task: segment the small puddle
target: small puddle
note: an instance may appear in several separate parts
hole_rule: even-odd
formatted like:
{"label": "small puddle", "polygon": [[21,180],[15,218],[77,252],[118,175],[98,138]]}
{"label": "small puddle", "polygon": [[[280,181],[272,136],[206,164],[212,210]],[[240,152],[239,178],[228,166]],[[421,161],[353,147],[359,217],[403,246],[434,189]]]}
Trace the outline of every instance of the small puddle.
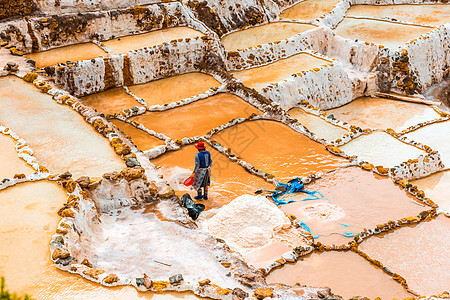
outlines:
{"label": "small puddle", "polygon": [[280,19],[304,20],[310,20],[318,18],[322,16],[328,12],[332,11],[333,7],[339,2],[335,0],[305,0],[307,1],[302,1],[287,9],[282,12],[280,16]]}
{"label": "small puddle", "polygon": [[275,22],[262,25],[231,33],[223,37],[221,40],[227,51],[234,51],[238,49],[245,49],[254,46],[265,44],[271,42],[280,41],[286,39],[303,32],[316,28],[316,26],[308,24],[304,24],[285,22]]}
{"label": "small puddle", "polygon": [[363,258],[352,252],[325,252],[320,254],[316,253],[310,254],[294,264],[286,264],[280,269],[276,269],[269,274],[266,279],[268,283],[281,283],[292,285],[297,283],[310,286],[330,287],[333,293],[339,294],[347,300],[354,296],[363,296],[371,298],[379,297],[383,299],[390,299],[395,298],[402,299],[413,296],[406,292],[401,285],[400,285],[379,269],[373,266]]}
{"label": "small puddle", "polygon": [[417,187],[425,192],[425,196],[429,198],[439,205],[439,207],[446,210],[450,212],[450,199],[449,195],[450,187],[450,171],[443,171],[429,176],[421,179],[410,182],[412,184],[417,186]]}
{"label": "small puddle", "polygon": [[398,132],[419,123],[439,118],[439,115],[429,106],[420,104],[398,101],[382,98],[361,97],[341,107],[329,110],[327,112],[334,115],[334,117],[341,121],[364,128],[381,129],[391,128]]}
{"label": "small puddle", "polygon": [[149,134],[142,130],[138,129],[130,124],[116,119],[110,121],[120,130],[126,135],[130,137],[134,144],[142,151],[149,150],[161,145],[165,145],[165,141],[159,139]]}
{"label": "small puddle", "polygon": [[[394,184],[391,179],[370,172],[364,171],[357,167],[348,167],[339,169],[326,175],[310,184],[305,186],[305,190],[319,192],[318,199],[312,200],[304,200],[315,198],[303,193],[286,196],[284,200],[294,200],[299,201],[279,206],[285,213],[295,215],[299,221],[304,223],[310,228],[313,235],[320,242],[326,245],[341,245],[350,241],[352,237],[365,229],[373,229],[378,224],[407,217],[416,215],[427,208],[417,203],[414,197],[406,193],[399,187]],[[350,237],[344,237],[347,233]]]}
{"label": "small puddle", "polygon": [[16,174],[22,174],[29,175],[34,172],[35,172],[33,168],[29,167],[25,162],[18,157],[18,154],[15,149],[15,145],[13,140],[7,136],[0,133],[0,147],[1,151],[0,162],[0,180],[7,178],[12,178]]}
{"label": "small puddle", "polygon": [[193,38],[201,36],[204,36],[204,34],[196,30],[192,29],[188,27],[173,27],[171,28],[161,29],[142,34],[126,36],[102,42],[105,46],[111,50],[112,50],[114,54],[124,54],[130,51],[163,44],[165,42],[169,42],[173,40],[188,38]]}
{"label": "small puddle", "polygon": [[291,178],[299,176],[306,176],[313,173],[330,171],[347,162],[347,160],[333,155],[325,150],[324,146],[293,130],[286,125],[278,122],[265,120],[256,120],[242,123],[227,129],[213,136],[213,138],[226,147],[230,147],[235,154],[247,162],[251,163],[254,167],[263,171],[274,175],[280,180],[285,181]]}
{"label": "small puddle", "polygon": [[279,60],[273,63],[263,66],[240,71],[233,71],[231,72],[235,77],[243,82],[247,86],[255,89],[259,91],[270,84],[277,83],[288,78],[292,75],[304,70],[309,70],[330,63],[330,61],[318,58],[312,55],[304,53],[301,53],[288,58]]}
{"label": "small puddle", "polygon": [[405,21],[414,23],[438,26],[447,22],[450,18],[450,5],[446,4],[422,4],[418,5],[410,4],[396,4],[394,5],[357,5],[351,6],[347,12],[347,16],[359,16],[382,17],[394,18],[399,21]]}
{"label": "small puddle", "polygon": [[346,17],[337,27],[334,31],[336,34],[348,39],[370,42],[384,46],[391,49],[395,49],[403,45],[408,41],[418,37],[423,34],[430,32],[433,28],[410,25],[400,24],[384,21],[365,19],[355,19]]}
{"label": "small puddle", "polygon": [[344,152],[349,155],[357,155],[360,160],[364,160],[377,166],[382,166],[386,168],[391,168],[400,164],[410,159],[416,159],[421,155],[425,155],[426,152],[408,144],[404,143],[390,135],[384,132],[375,132],[368,135],[362,135],[344,145],[339,147]]}
{"label": "small puddle", "polygon": [[375,236],[365,241],[360,245],[359,249],[369,255],[372,259],[376,259],[382,262],[389,270],[398,274],[405,278],[410,289],[422,295],[437,295],[447,291],[450,285],[450,279],[448,275],[448,268],[450,264],[450,257],[449,253],[450,245],[450,239],[448,239],[448,234],[450,230],[450,218],[443,216],[439,216],[438,218],[412,226],[401,228],[389,233]]}
{"label": "small puddle", "polygon": [[0,124],[9,127],[22,138],[24,138],[33,151],[38,162],[48,168],[51,172],[58,173],[70,171],[75,177],[85,175],[98,176],[109,171],[120,170],[124,167],[122,160],[114,152],[107,141],[90,126],[79,114],[68,107],[56,103],[50,95],[42,93],[32,85],[16,77],[9,76],[0,78],[0,93],[2,100],[0,104]]}
{"label": "small puddle", "polygon": [[349,132],[343,128],[333,125],[323,120],[319,117],[306,113],[303,109],[299,108],[293,108],[288,111],[288,114],[293,118],[297,119],[300,123],[306,127],[318,137],[324,139],[328,141],[332,141],[342,137],[345,134]]}
{"label": "small puddle", "polygon": [[82,43],[84,44],[79,44],[62,47],[40,52],[25,55],[25,57],[36,61],[36,67],[39,68],[44,68],[44,67],[57,65],[59,63],[65,63],[68,61],[74,62],[84,60],[88,60],[100,57],[107,57],[107,53],[103,51],[100,47],[92,43]]}
{"label": "small puddle", "polygon": [[132,93],[142,99],[144,99],[148,106],[169,104],[176,101],[192,97],[204,93],[212,87],[220,87],[221,84],[210,75],[194,72],[170,77],[149,82],[149,83],[127,87]]}
{"label": "small puddle", "polygon": [[450,145],[449,141],[450,133],[450,120],[445,122],[441,122],[428,125],[412,132],[407,134],[406,136],[411,139],[417,142],[430,146],[434,150],[436,150],[440,153],[441,159],[446,168],[450,168]]}
{"label": "small puddle", "polygon": [[[206,147],[211,154],[213,161],[212,169],[211,186],[209,190],[209,200],[201,202],[206,205],[206,209],[217,208],[227,204],[239,196],[246,194],[253,195],[255,191],[261,188],[273,189],[274,187],[261,178],[253,175],[237,164],[230,161],[227,157],[211,147]],[[188,188],[183,185],[184,180],[192,173],[195,165],[194,160],[195,156],[198,151],[193,145],[183,147],[180,150],[169,152],[151,161],[152,163],[161,168],[159,170],[165,178],[177,192],[179,196],[189,192],[193,197],[197,193]]]}
{"label": "small puddle", "polygon": [[135,106],[143,106],[131,96],[127,94],[125,90],[121,87],[117,87],[105,91],[80,98],[83,103],[96,109],[96,110],[105,114],[112,114],[119,113],[124,110],[131,108]]}
{"label": "small puddle", "polygon": [[131,118],[133,120],[143,124],[147,128],[166,135],[174,139],[187,137],[202,136],[211,130],[232,120],[240,117],[244,118],[249,117],[252,113],[260,114],[260,111],[237,96],[229,94],[219,94],[190,104],[161,112],[148,112],[142,115]]}

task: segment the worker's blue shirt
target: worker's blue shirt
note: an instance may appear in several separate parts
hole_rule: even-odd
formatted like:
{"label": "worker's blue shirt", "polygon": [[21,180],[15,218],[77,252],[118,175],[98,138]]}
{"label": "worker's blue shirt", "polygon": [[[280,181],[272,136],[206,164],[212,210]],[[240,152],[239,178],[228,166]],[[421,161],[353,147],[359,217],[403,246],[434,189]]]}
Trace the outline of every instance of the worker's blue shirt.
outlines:
{"label": "worker's blue shirt", "polygon": [[197,172],[199,168],[207,168],[211,166],[212,164],[212,160],[211,155],[209,151],[202,151],[198,153],[197,153],[195,157],[195,168],[194,172]]}

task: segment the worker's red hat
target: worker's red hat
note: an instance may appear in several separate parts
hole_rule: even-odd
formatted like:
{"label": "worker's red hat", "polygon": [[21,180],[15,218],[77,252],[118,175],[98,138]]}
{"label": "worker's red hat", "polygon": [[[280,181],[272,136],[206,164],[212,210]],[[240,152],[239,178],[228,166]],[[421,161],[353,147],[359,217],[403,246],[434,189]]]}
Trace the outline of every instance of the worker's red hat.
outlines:
{"label": "worker's red hat", "polygon": [[198,142],[198,144],[194,147],[200,150],[206,149],[205,144],[202,142]]}

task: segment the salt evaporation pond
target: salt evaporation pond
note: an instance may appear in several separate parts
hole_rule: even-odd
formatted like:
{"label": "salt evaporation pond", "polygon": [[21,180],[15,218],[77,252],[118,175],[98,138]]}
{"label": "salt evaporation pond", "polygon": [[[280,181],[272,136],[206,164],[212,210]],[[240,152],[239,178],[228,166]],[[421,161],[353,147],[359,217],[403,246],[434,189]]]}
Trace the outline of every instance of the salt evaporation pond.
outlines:
{"label": "salt evaporation pond", "polygon": [[324,172],[332,170],[346,163],[347,160],[333,155],[325,150],[324,146],[293,130],[284,124],[273,121],[263,120],[256,120],[242,123],[226,129],[214,135],[213,138],[223,145],[230,148],[239,157],[264,172],[272,174],[280,180],[284,181],[291,178],[320,172]]}
{"label": "salt evaporation pond", "polygon": [[224,36],[221,40],[227,51],[232,51],[240,49],[244,49],[255,46],[286,39],[303,32],[316,28],[316,26],[308,24],[293,23],[287,22],[275,22],[253,27],[243,30],[234,32]]}
{"label": "salt evaporation pond", "polygon": [[116,119],[110,121],[121,131],[126,135],[129,136],[133,143],[142,151],[146,151],[165,144],[165,141],[153,136],[142,130],[137,128],[130,124]]}
{"label": "salt evaporation pond", "polygon": [[310,20],[318,18],[329,12],[331,12],[338,1],[334,0],[306,0],[300,2],[285,10],[280,14],[280,19],[305,20]]}
{"label": "salt evaporation pond", "polygon": [[148,106],[168,104],[204,93],[208,90],[214,87],[220,87],[220,84],[213,76],[197,72],[196,72],[173,76],[149,82],[144,84],[131,86],[128,87],[129,91],[138,97],[144,100]]}
{"label": "salt evaporation pond", "polygon": [[319,67],[323,65],[327,65],[331,62],[306,53],[301,53],[285,59],[282,59],[264,66],[238,71],[231,72],[235,77],[243,82],[247,86],[255,89],[259,91],[270,84],[273,84],[289,78],[291,75],[296,74],[302,71]]}
{"label": "salt evaporation pond", "polygon": [[402,24],[385,21],[366,19],[360,19],[345,17],[334,30],[336,34],[345,38],[353,40],[357,40],[381,45],[391,49],[395,49],[405,44],[406,42],[418,37],[423,34],[430,32],[433,28],[411,25]]}
{"label": "salt evaporation pond", "polygon": [[83,44],[77,44],[53,49],[45,51],[28,54],[27,53],[26,57],[31,59],[36,62],[36,67],[41,68],[57,65],[59,63],[66,63],[67,61],[74,62],[84,60],[88,60],[100,57],[106,57],[107,53],[94,43],[85,43]]}
{"label": "salt evaporation pond", "polygon": [[124,110],[129,109],[135,106],[143,106],[131,96],[127,94],[125,90],[121,87],[118,87],[107,90],[103,92],[93,94],[80,98],[83,103],[96,109],[96,110],[105,114],[112,114],[119,113]]}
{"label": "salt evaporation pond", "polygon": [[426,105],[374,97],[361,97],[343,106],[326,111],[330,114],[333,114],[336,119],[362,128],[383,129],[391,128],[398,132],[411,126],[438,118],[440,117],[433,108]]}
{"label": "salt evaporation pond", "polygon": [[130,119],[143,124],[147,128],[166,135],[174,139],[180,139],[186,137],[202,136],[211,130],[221,125],[224,125],[233,119],[241,118],[246,118],[255,113],[259,115],[260,111],[237,96],[223,93],[186,105],[160,112],[147,112],[144,114]]}
{"label": "salt evaporation pond", "polygon": [[376,236],[363,242],[360,246],[360,250],[366,253],[373,259],[379,260],[392,272],[399,274],[406,279],[410,289],[422,295],[438,295],[448,290],[450,283],[450,278],[448,275],[448,267],[450,264],[450,257],[449,253],[450,245],[450,241],[448,235],[450,228],[450,218],[443,216],[439,216],[435,219],[412,226],[402,228],[388,233]]}
{"label": "salt evaporation pond", "polygon": [[351,6],[347,12],[347,16],[363,16],[394,19],[398,21],[404,21],[419,24],[438,26],[447,22],[450,18],[450,5],[446,4],[423,4],[419,5],[413,4],[397,4],[393,5],[357,5]]}
{"label": "salt evaporation pond", "polygon": [[302,259],[294,264],[285,264],[283,268],[272,271],[266,278],[269,283],[281,283],[293,285],[298,282],[303,285],[322,286],[326,286],[331,288],[333,292],[340,295],[346,299],[349,299],[354,296],[363,295],[372,298],[379,297],[382,299],[391,299],[393,298],[402,299],[413,296],[404,290],[402,286],[397,283],[381,270],[373,266],[363,258],[352,252],[341,253],[339,252],[324,252],[323,254],[315,253],[302,257]]}
{"label": "salt evaporation pond", "polygon": [[120,170],[125,166],[122,160],[116,155],[106,139],[99,134],[76,112],[67,106],[59,105],[50,95],[41,93],[37,88],[16,77],[8,76],[0,79],[0,93],[2,97],[0,104],[0,123],[9,126],[14,132],[27,141],[39,163],[55,173],[62,173],[69,170],[75,177],[84,175],[97,176],[109,171]]}
{"label": "salt evaporation pond", "polygon": [[21,160],[18,156],[18,154],[15,149],[15,144],[11,138],[0,133],[0,147],[1,151],[0,162],[1,167],[0,170],[0,180],[4,178],[12,178],[16,174],[22,174],[29,175],[34,172],[33,168],[27,165],[25,161]]}
{"label": "salt evaporation pond", "polygon": [[175,27],[162,29],[153,31],[146,33],[136,35],[132,35],[121,37],[106,41],[102,43],[105,46],[115,54],[124,54],[128,52],[134,50],[138,50],[147,47],[158,45],[175,40],[186,38],[193,38],[201,36],[204,36],[204,34],[198,31],[188,27],[183,26],[181,27]]}
{"label": "salt evaporation pond", "polygon": [[443,209],[450,213],[450,199],[449,195],[450,187],[450,171],[444,171],[442,172],[436,173],[427,177],[416,180],[411,182],[411,184],[416,185],[419,189],[424,191],[426,196],[431,199]]}

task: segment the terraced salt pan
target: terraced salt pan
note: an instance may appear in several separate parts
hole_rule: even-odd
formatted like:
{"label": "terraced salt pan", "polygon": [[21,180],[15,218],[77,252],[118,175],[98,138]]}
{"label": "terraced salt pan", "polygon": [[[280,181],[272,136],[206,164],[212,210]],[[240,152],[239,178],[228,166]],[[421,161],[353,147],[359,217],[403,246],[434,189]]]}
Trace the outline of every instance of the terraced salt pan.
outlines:
{"label": "terraced salt pan", "polygon": [[283,11],[280,15],[280,19],[304,20],[310,20],[318,18],[324,15],[324,14],[333,10],[333,7],[340,1],[334,0],[306,0],[300,2],[289,8]]}
{"label": "terraced salt pan", "polygon": [[245,70],[231,72],[235,77],[243,82],[247,86],[255,89],[259,91],[270,84],[277,83],[290,77],[291,75],[299,73],[301,71],[313,69],[330,63],[328,60],[321,59],[309,54],[301,53],[288,58],[279,60],[273,63],[260,67],[253,68]]}
{"label": "terraced salt pan", "polygon": [[349,132],[343,128],[333,125],[323,120],[319,117],[306,113],[303,109],[299,108],[293,108],[288,111],[288,114],[292,117],[296,119],[303,125],[306,127],[317,136],[326,140],[329,141],[335,140],[341,137]]}
{"label": "terraced salt pan", "polygon": [[143,106],[131,96],[127,94],[125,90],[121,87],[117,87],[98,93],[83,97],[81,99],[84,104],[92,107],[96,109],[96,110],[105,114],[112,114],[119,113],[124,110],[131,108],[135,106]]}
{"label": "terraced salt pan", "polygon": [[210,75],[196,72],[174,76],[154,81],[144,84],[132,86],[128,87],[131,92],[138,97],[144,99],[148,106],[169,104],[176,101],[192,97],[204,93],[212,87],[220,87],[221,84]]}
{"label": "terraced salt pan", "polygon": [[[230,161],[227,157],[211,147],[207,147],[210,152],[213,159],[211,185],[209,192],[209,200],[201,202],[206,205],[206,209],[214,208],[218,208],[230,202],[239,196],[246,194],[252,195],[257,190],[261,188],[273,189],[273,186],[262,179],[249,173],[243,168],[237,164]],[[197,194],[183,185],[184,180],[192,173],[195,165],[194,159],[198,150],[192,145],[183,147],[179,150],[166,153],[151,162],[157,166],[164,177],[176,191],[179,196],[189,191],[192,197]]]}
{"label": "terraced salt pan", "polygon": [[360,160],[364,160],[377,166],[382,166],[386,168],[391,168],[400,164],[410,159],[416,159],[421,155],[425,155],[426,152],[415,147],[402,142],[401,141],[386,133],[382,132],[375,132],[368,135],[363,135],[355,139],[344,145],[339,147],[343,151],[349,155],[357,155]]}
{"label": "terraced salt pan", "polygon": [[441,159],[445,167],[446,168],[450,168],[450,145],[449,141],[450,133],[450,122],[446,121],[425,126],[406,135],[409,138],[426,145],[430,146],[433,150],[437,150],[441,155]]}
{"label": "terraced salt pan", "polygon": [[26,57],[36,61],[36,67],[39,68],[44,68],[44,67],[57,65],[59,63],[65,63],[68,61],[74,62],[84,60],[88,60],[100,57],[106,57],[108,54],[96,45],[92,43],[85,43],[83,44],[79,44],[62,47],[40,52],[25,55]]}
{"label": "terraced salt pan", "polygon": [[106,172],[122,169],[124,165],[122,161],[114,152],[107,141],[90,126],[79,114],[68,107],[57,104],[48,94],[41,93],[33,86],[16,77],[10,76],[0,78],[0,94],[2,98],[0,105],[0,123],[11,128],[16,134],[25,139],[34,152],[35,156],[40,164],[48,168],[51,172],[58,173],[70,171],[75,177],[85,175],[98,176]]}
{"label": "terraced salt pan", "polygon": [[324,172],[332,170],[346,163],[347,160],[337,157],[326,151],[324,146],[293,130],[286,125],[278,122],[265,120],[258,120],[243,123],[224,130],[213,136],[213,138],[226,147],[231,148],[234,153],[245,161],[252,164],[256,168],[268,173],[275,175],[279,180],[285,181],[291,178],[319,172]]}
{"label": "terraced salt pan", "polygon": [[7,178],[13,178],[15,174],[22,174],[29,175],[35,171],[22,160],[18,156],[18,154],[15,149],[15,145],[12,139],[0,133],[0,147],[1,151],[0,160],[0,180]]}
{"label": "terraced salt pan", "polygon": [[357,5],[351,6],[347,12],[347,16],[361,16],[389,18],[393,18],[399,21],[405,21],[419,24],[439,26],[440,25],[446,23],[450,20],[450,5],[446,4],[421,4],[419,5],[409,4],[395,5]]}
{"label": "terraced salt pan", "polygon": [[243,49],[272,42],[283,40],[303,32],[316,28],[314,25],[284,22],[277,22],[275,23],[270,23],[235,32],[224,36],[221,40],[227,51],[234,51],[238,49]]}
{"label": "terraced salt pan", "polygon": [[404,290],[402,286],[397,283],[379,269],[373,266],[363,258],[352,252],[324,252],[320,254],[316,253],[303,257],[303,259],[293,264],[287,264],[282,267],[271,272],[266,278],[268,283],[282,283],[292,285],[298,282],[303,285],[313,286],[330,287],[333,293],[341,295],[345,299],[349,299],[354,296],[363,296],[371,298],[379,297],[383,299],[391,299],[393,298],[402,299],[413,296]]}
{"label": "terraced salt pan", "polygon": [[201,32],[188,27],[183,26],[181,27],[174,27],[157,30],[146,33],[135,35],[133,35],[117,38],[103,42],[103,45],[110,49],[114,54],[124,54],[130,51],[163,44],[165,42],[169,42],[173,40],[188,38],[193,38],[205,35]]}
{"label": "terraced salt pan", "polygon": [[384,46],[391,49],[395,49],[403,45],[408,41],[418,37],[423,34],[430,32],[433,28],[410,25],[392,23],[392,22],[364,19],[358,19],[345,17],[334,31],[338,35],[348,39],[370,42]]}
{"label": "terraced salt pan", "polygon": [[127,123],[116,119],[110,121],[120,130],[125,133],[125,135],[129,136],[134,144],[142,151],[149,150],[161,145],[165,145],[165,141],[159,139]]}
{"label": "terraced salt pan", "polygon": [[361,97],[341,107],[326,111],[339,120],[362,128],[383,129],[392,128],[397,132],[419,123],[439,118],[439,116],[434,109],[426,105],[392,100],[383,98]]}
{"label": "terraced salt pan", "polygon": [[416,185],[419,189],[424,191],[426,196],[434,201],[441,208],[446,210],[450,213],[450,199],[449,195],[450,187],[450,171],[443,171],[418,180],[412,181],[411,184]]}
{"label": "terraced salt pan", "polygon": [[449,253],[450,245],[450,241],[448,235],[450,228],[450,219],[444,216],[441,216],[428,222],[422,222],[415,226],[405,227],[386,234],[378,235],[363,242],[359,248],[373,259],[381,261],[389,270],[398,274],[405,278],[410,289],[421,295],[437,295],[447,291],[450,285],[450,278],[448,275],[448,268],[450,264],[450,257]]}
{"label": "terraced salt pan", "polygon": [[353,237],[344,237],[345,232],[354,235],[362,232],[364,228],[373,229],[378,224],[410,216],[414,216],[427,209],[416,202],[414,197],[406,193],[399,187],[394,184],[391,179],[370,172],[364,171],[357,167],[347,167],[327,174],[312,183],[305,186],[305,190],[318,192],[323,196],[318,196],[318,200],[301,201],[305,199],[312,199],[309,195],[302,193],[288,196],[285,198],[299,201],[280,206],[285,213],[295,215],[299,221],[304,223],[310,228],[313,235],[320,242],[326,245],[341,245],[349,242]]}
{"label": "terraced salt pan", "polygon": [[133,120],[143,124],[147,128],[166,135],[174,139],[179,138],[198,136],[202,136],[212,129],[225,124],[232,120],[240,117],[245,118],[249,117],[252,113],[260,114],[260,111],[240,98],[230,94],[219,94],[190,104],[165,111],[159,112],[148,112],[142,115],[131,118]]}

